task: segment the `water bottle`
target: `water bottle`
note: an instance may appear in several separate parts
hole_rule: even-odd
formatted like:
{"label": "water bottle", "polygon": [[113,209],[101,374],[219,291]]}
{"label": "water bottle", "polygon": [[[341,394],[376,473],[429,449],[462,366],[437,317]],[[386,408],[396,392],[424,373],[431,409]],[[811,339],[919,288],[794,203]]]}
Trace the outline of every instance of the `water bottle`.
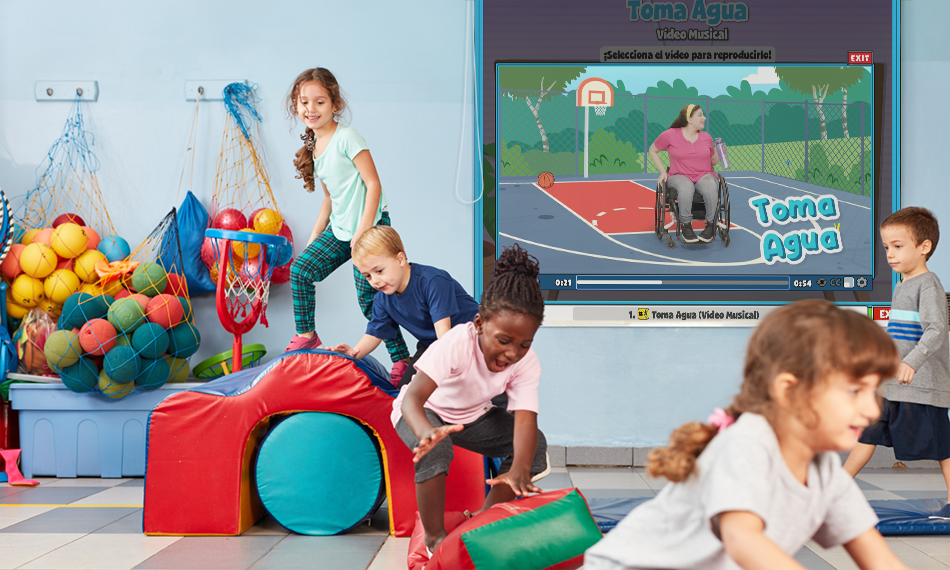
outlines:
{"label": "water bottle", "polygon": [[728,156],[728,151],[726,146],[721,137],[714,140],[714,147],[717,154],[720,160],[721,166],[724,169],[730,169],[730,164]]}

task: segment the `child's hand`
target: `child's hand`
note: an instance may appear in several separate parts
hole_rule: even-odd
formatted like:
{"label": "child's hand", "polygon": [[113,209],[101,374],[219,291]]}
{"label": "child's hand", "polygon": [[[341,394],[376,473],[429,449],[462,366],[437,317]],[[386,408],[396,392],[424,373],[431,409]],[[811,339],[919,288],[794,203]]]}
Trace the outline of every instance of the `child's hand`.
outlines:
{"label": "child's hand", "polygon": [[437,444],[452,433],[458,432],[464,429],[464,425],[448,424],[438,428],[434,428],[427,433],[421,438],[418,446],[413,448],[414,457],[412,462],[416,463]]}
{"label": "child's hand", "polygon": [[343,343],[330,347],[326,347],[326,350],[342,353],[350,357],[354,358],[358,358],[359,352],[355,349],[344,343]]}
{"label": "child's hand", "polygon": [[901,362],[898,368],[897,377],[900,384],[905,384],[909,385],[912,381],[915,374],[915,370],[904,362]]}
{"label": "child's hand", "polygon": [[518,496],[525,496],[529,493],[540,493],[543,491],[534,485],[531,481],[530,473],[526,472],[522,473],[516,473],[513,471],[509,471],[494,478],[486,480],[487,484],[493,486],[499,484],[506,484],[510,486],[514,493]]}

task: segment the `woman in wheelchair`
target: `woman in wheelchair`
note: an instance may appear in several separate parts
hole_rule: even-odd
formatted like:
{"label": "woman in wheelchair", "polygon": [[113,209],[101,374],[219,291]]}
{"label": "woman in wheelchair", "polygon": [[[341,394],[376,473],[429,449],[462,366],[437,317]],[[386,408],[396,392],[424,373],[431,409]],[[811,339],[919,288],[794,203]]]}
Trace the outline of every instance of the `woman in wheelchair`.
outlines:
{"label": "woman in wheelchair", "polygon": [[[683,107],[669,129],[660,134],[649,149],[650,158],[659,171],[658,184],[661,188],[664,182],[677,196],[679,220],[682,237],[686,243],[711,242],[715,238],[718,201],[719,180],[713,168],[720,160],[714,149],[712,137],[704,131],[706,119],[701,108],[693,103]],[[705,227],[697,238],[692,228],[692,213],[693,195],[698,192],[701,196],[705,205]],[[669,171],[660,160],[659,151],[668,150],[670,162]]]}

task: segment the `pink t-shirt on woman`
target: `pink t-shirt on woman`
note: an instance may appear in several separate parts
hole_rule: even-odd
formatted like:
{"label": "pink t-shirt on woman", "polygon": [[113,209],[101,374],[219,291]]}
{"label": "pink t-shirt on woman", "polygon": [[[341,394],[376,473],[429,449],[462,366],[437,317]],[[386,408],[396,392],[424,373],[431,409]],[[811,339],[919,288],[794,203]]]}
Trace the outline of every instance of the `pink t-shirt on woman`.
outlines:
{"label": "pink t-shirt on woman", "polygon": [[681,128],[671,128],[660,134],[654,144],[659,151],[668,150],[670,161],[669,175],[681,174],[685,176],[695,183],[705,174],[715,172],[711,165],[711,161],[714,151],[712,136],[703,131],[698,131],[698,137],[695,143],[690,143],[684,136]]}
{"label": "pink t-shirt on woman", "polygon": [[[424,405],[450,424],[470,424],[492,408],[491,398],[506,392],[508,396],[508,411],[525,410],[538,413],[538,388],[541,369],[538,358],[533,349],[529,349],[523,358],[500,372],[493,372],[488,370],[483,353],[478,343],[478,336],[474,324],[470,322],[457,325],[430,346],[414,365],[416,369],[423,372],[433,380],[437,386]],[[394,427],[402,416],[401,407],[408,385],[402,388],[393,405],[392,422]]]}

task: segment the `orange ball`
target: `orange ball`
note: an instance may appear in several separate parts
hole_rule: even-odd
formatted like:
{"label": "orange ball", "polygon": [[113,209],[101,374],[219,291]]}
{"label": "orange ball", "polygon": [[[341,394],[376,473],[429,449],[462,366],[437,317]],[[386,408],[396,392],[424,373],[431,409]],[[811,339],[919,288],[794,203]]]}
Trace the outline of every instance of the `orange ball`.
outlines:
{"label": "orange ball", "polygon": [[79,340],[82,347],[85,352],[92,355],[103,355],[115,346],[117,337],[115,327],[106,319],[99,318],[92,319],[84,324],[79,331]]}
{"label": "orange ball", "polygon": [[87,244],[86,246],[87,250],[95,250],[98,246],[101,239],[100,235],[93,229],[88,226],[83,226],[82,228],[87,236]]}
{"label": "orange ball", "polygon": [[20,254],[26,246],[18,243],[12,245],[10,250],[0,266],[0,270],[7,279],[12,280],[21,272],[21,269],[19,260]]}
{"label": "orange ball", "polygon": [[53,228],[42,228],[36,235],[33,240],[33,243],[42,243],[46,245],[51,246],[51,240],[53,232]]}
{"label": "orange ball", "polygon": [[175,296],[164,294],[159,294],[151,299],[146,310],[146,317],[149,322],[155,323],[166,329],[173,327],[182,322],[184,315],[184,309],[179,299]]}

